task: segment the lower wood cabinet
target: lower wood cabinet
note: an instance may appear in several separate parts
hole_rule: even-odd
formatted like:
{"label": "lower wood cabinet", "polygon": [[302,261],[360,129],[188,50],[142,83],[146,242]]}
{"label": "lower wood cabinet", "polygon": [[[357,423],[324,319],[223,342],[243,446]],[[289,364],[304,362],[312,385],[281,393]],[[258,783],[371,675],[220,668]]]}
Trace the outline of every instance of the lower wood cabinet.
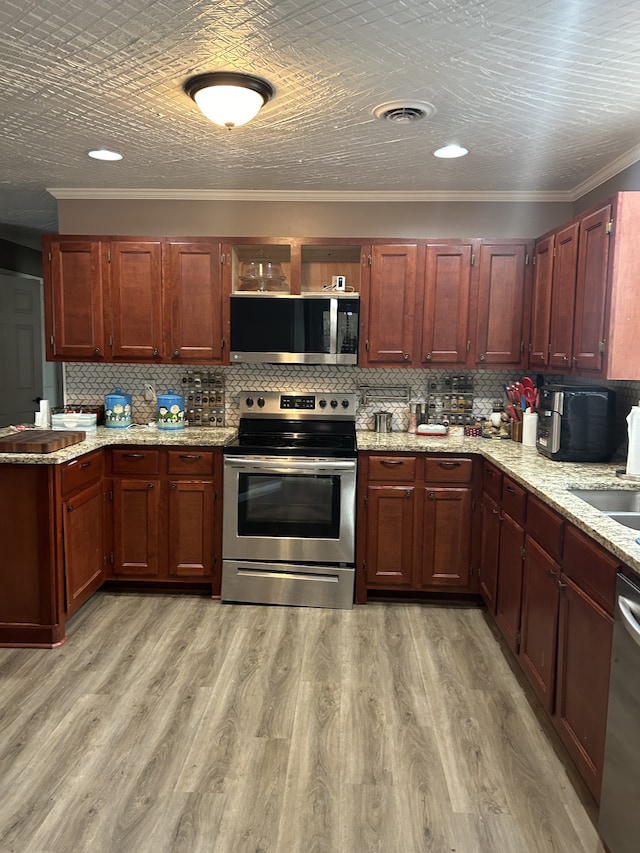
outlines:
{"label": "lower wood cabinet", "polygon": [[60,466],[62,539],[64,571],[64,596],[66,615],[70,616],[102,585],[106,576],[106,545],[104,467],[104,451],[98,450],[80,457]]}
{"label": "lower wood cabinet", "polygon": [[472,565],[472,549],[478,530],[475,508],[474,464],[472,459],[454,456],[419,456],[400,454],[362,454],[359,463],[359,515],[357,600],[366,601],[366,589],[443,591],[475,591],[477,587]]}
{"label": "lower wood cabinet", "polygon": [[560,599],[558,633],[557,681],[554,725],[595,798],[599,798],[602,780],[615,598],[615,580],[619,565],[616,559],[575,528],[568,527],[564,549],[563,572],[560,577]]}
{"label": "lower wood cabinet", "polygon": [[551,713],[553,709],[556,666],[558,611],[560,567],[531,536],[527,534],[525,543],[522,614],[519,653],[521,666],[546,711]]}
{"label": "lower wood cabinet", "polygon": [[503,475],[500,503],[489,491],[494,487],[484,480],[480,591],[528,680],[595,799],[599,798],[603,766],[615,594],[615,579],[619,565],[616,559],[533,495]]}
{"label": "lower wood cabinet", "polygon": [[113,515],[113,547],[109,577],[116,579],[170,581],[203,581],[213,583],[213,593],[219,592],[220,574],[221,504],[218,500],[221,488],[221,451],[187,448],[182,450],[142,449],[137,447],[112,450],[111,488]]}

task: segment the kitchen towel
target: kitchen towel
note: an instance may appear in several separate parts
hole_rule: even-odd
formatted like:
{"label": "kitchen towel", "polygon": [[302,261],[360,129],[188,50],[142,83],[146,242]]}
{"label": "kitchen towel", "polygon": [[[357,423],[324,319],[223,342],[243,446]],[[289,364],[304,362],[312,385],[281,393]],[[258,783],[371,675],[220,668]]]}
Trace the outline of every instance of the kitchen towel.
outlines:
{"label": "kitchen towel", "polygon": [[628,429],[628,450],[626,470],[627,475],[636,477],[640,477],[640,405],[632,407],[627,417]]}

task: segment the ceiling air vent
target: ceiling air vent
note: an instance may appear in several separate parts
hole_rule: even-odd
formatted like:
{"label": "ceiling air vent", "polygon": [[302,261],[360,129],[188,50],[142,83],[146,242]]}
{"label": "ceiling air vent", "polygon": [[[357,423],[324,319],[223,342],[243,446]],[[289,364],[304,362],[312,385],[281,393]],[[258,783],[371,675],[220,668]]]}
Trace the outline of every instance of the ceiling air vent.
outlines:
{"label": "ceiling air vent", "polygon": [[399,124],[405,124],[415,122],[422,119],[431,117],[435,112],[435,107],[427,102],[407,101],[393,101],[380,104],[371,111],[374,117]]}

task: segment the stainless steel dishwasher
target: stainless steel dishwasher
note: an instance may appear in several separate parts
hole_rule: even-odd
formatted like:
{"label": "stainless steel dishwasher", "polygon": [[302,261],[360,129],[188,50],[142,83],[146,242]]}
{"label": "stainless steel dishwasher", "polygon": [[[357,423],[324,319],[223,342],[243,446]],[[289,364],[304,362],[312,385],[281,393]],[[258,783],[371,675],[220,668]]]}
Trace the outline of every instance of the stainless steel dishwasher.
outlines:
{"label": "stainless steel dishwasher", "polygon": [[633,582],[623,574],[618,574],[616,589],[616,600],[604,767],[599,819],[599,832],[611,853],[638,853],[640,841],[640,590],[640,577]]}

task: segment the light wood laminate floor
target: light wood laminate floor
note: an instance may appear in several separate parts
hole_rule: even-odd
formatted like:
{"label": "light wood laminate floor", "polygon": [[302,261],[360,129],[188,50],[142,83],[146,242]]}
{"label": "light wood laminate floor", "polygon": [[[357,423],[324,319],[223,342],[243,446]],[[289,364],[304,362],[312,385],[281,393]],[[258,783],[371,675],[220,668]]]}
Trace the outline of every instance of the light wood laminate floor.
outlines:
{"label": "light wood laminate floor", "polygon": [[67,645],[53,651],[0,649],[0,852],[5,853],[201,853],[551,853],[599,853],[602,849],[588,814],[561,761],[480,608],[374,603],[350,611],[230,605],[196,597],[99,593],[71,620]]}

